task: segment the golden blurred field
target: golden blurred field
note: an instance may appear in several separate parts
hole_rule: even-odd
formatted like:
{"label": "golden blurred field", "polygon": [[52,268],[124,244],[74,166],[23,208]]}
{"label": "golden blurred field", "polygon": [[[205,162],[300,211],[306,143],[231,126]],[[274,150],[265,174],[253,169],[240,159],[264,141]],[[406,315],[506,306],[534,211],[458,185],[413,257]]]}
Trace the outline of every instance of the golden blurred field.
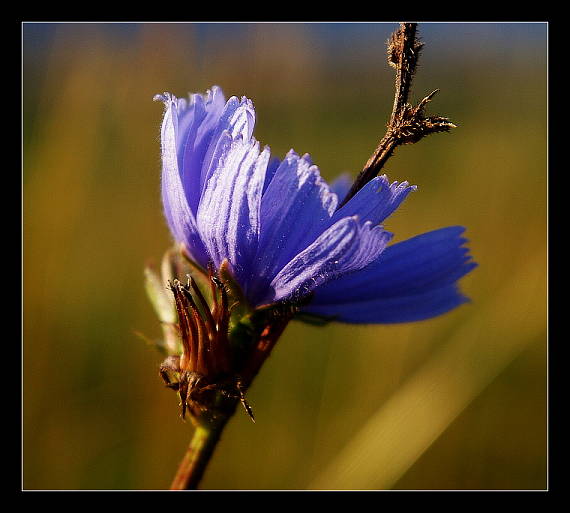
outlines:
{"label": "golden blurred field", "polygon": [[[144,292],[143,269],[148,260],[159,260],[171,241],[161,212],[159,134],[163,105],[151,102],[153,95],[167,90],[179,96],[220,85],[227,95],[252,97],[258,116],[255,137],[281,157],[292,147],[299,153],[309,152],[325,178],[360,170],[383,133],[393,100],[393,74],[385,60],[385,42],[397,24],[28,24],[23,24],[24,276],[23,489],[167,489],[190,438],[191,426],[179,420],[176,396],[162,386],[157,370],[162,357],[134,333],[160,337],[160,328]],[[464,224],[478,268],[460,282],[472,302],[444,316],[419,323],[386,326],[290,325],[248,394],[258,422],[254,425],[242,411],[230,422],[201,486],[208,489],[546,489],[547,481],[546,203],[547,199],[546,108],[546,24],[419,24],[425,46],[412,93],[415,102],[437,87],[441,90],[427,111],[448,116],[460,127],[398,150],[385,169],[390,179],[417,183],[418,189],[386,224],[399,240],[446,225]]]}

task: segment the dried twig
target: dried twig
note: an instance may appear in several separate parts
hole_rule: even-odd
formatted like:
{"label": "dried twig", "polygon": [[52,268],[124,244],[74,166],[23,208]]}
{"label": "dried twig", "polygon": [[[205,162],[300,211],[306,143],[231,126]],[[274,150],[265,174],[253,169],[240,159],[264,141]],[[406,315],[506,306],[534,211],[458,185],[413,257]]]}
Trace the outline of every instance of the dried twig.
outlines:
{"label": "dried twig", "polygon": [[387,127],[387,131],[374,152],[356,179],[350,190],[338,208],[342,207],[347,202],[363,187],[378,174],[398,146],[402,144],[413,144],[429,134],[448,131],[456,126],[447,118],[438,116],[424,117],[424,110],[427,104],[438,91],[437,89],[427,96],[415,107],[408,103],[412,80],[416,69],[419,55],[424,43],[419,42],[416,35],[417,29],[417,23],[401,23],[399,29],[392,35],[387,43],[388,55],[388,63],[396,69],[395,94],[392,113]]}

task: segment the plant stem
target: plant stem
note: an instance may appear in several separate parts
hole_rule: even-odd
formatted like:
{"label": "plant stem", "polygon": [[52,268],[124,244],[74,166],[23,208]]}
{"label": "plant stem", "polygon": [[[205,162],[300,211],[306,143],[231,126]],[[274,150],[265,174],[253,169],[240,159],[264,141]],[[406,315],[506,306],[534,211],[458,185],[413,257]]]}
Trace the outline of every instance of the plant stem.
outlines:
{"label": "plant stem", "polygon": [[381,171],[398,146],[417,142],[429,134],[448,131],[455,126],[446,118],[438,116],[424,117],[424,108],[438,90],[431,93],[422,100],[416,107],[412,107],[408,102],[412,82],[423,43],[417,39],[417,23],[401,23],[399,29],[392,35],[387,44],[388,64],[396,69],[394,103],[386,133],[356,179],[348,193],[336,209],[341,208],[360,190]]}
{"label": "plant stem", "polygon": [[221,436],[221,433],[230,416],[221,421],[217,422],[211,427],[206,427],[201,425],[197,426],[187,450],[180,464],[170,488],[172,490],[191,490],[196,489],[203,475],[207,465]]}

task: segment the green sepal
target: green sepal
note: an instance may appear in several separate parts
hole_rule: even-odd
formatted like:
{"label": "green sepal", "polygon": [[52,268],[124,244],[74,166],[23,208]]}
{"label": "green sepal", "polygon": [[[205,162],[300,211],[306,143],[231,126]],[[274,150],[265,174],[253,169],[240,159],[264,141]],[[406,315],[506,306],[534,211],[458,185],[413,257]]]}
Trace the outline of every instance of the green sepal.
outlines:
{"label": "green sepal", "polygon": [[145,279],[145,289],[151,303],[161,323],[176,323],[177,319],[175,306],[170,293],[167,289],[166,283],[150,265],[144,269]]}
{"label": "green sepal", "polygon": [[145,267],[145,288],[150,301],[160,321],[163,333],[163,340],[159,341],[150,341],[145,337],[146,343],[151,343],[163,353],[170,355],[179,354],[182,348],[177,329],[177,315],[174,302],[165,282],[151,266]]}

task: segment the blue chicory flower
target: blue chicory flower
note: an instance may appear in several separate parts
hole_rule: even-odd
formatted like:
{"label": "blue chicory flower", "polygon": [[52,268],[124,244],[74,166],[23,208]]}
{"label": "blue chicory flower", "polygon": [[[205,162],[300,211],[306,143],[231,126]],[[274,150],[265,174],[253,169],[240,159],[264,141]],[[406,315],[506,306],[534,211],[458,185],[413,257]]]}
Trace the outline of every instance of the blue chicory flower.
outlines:
{"label": "blue chicory flower", "polygon": [[231,96],[227,103],[220,88],[214,86],[206,95],[194,94],[187,101],[166,93],[154,97],[166,104],[161,133],[162,163],[162,195],[165,217],[175,241],[182,243],[193,260],[206,269],[210,262],[217,268],[227,259],[233,275],[252,306],[305,298],[311,293],[313,297],[304,308],[305,312],[350,323],[393,323],[426,319],[449,311],[468,300],[458,290],[457,281],[476,266],[463,245],[466,241],[461,235],[465,228],[457,226],[440,229],[388,246],[392,236],[381,224],[416,187],[404,182],[389,182],[385,175],[374,178],[343,206],[337,209],[350,185],[344,177],[329,186],[308,155],[300,156],[291,150],[282,161],[271,156],[268,146],[262,149],[253,136],[255,113],[252,101]]}

